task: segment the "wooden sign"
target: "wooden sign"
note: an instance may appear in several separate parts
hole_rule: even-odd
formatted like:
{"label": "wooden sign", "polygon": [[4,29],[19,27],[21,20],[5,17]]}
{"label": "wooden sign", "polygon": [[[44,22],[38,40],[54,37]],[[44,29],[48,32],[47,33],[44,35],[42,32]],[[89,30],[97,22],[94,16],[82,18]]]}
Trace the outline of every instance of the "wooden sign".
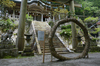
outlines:
{"label": "wooden sign", "polygon": [[44,31],[38,31],[38,40],[40,41],[44,41]]}

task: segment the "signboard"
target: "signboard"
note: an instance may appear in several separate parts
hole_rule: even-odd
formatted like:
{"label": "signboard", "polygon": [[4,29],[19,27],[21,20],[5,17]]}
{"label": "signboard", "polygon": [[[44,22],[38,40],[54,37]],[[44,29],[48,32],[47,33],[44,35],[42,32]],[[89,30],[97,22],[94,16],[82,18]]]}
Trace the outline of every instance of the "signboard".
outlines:
{"label": "signboard", "polygon": [[38,40],[40,41],[44,41],[44,31],[38,31]]}

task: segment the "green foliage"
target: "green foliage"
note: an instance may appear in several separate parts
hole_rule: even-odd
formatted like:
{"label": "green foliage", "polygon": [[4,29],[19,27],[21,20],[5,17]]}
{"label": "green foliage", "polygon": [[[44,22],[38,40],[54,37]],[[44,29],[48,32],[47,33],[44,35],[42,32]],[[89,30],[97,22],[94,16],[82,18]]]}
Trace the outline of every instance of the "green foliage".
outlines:
{"label": "green foliage", "polygon": [[70,29],[71,27],[71,25],[66,25],[68,26],[61,26],[61,29]]}
{"label": "green foliage", "polygon": [[58,9],[54,9],[53,14],[53,16],[57,17],[55,18],[60,18],[57,16],[59,16],[60,13],[60,17],[61,19],[65,18],[67,13],[68,13],[68,10],[66,9],[60,9],[60,10],[57,8]]}
{"label": "green foliage", "polygon": [[88,17],[84,19],[84,22],[89,23],[96,23],[98,21],[98,17]]}
{"label": "green foliage", "polygon": [[0,20],[0,29],[3,33],[4,32],[15,27],[15,24],[9,19],[5,20]]}
{"label": "green foliage", "polygon": [[91,48],[90,46],[90,52],[100,52],[100,47],[96,46],[92,46]]}
{"label": "green foliage", "polygon": [[64,14],[68,13],[68,10],[66,9],[62,9],[58,10],[58,8],[56,9],[54,9],[54,14],[58,12],[61,13],[66,13]]}
{"label": "green foliage", "polygon": [[75,10],[76,14],[80,15],[89,16],[100,16],[99,12],[100,8],[100,4],[99,6],[100,2],[99,0],[84,0],[86,1],[82,0],[77,0],[75,1],[81,4],[82,4],[82,8],[76,8],[76,12]]}
{"label": "green foliage", "polygon": [[93,4],[94,6],[98,6],[100,9],[100,0],[87,0],[94,3]]}
{"label": "green foliage", "polygon": [[[88,18],[84,19],[84,22],[88,23],[87,24],[87,26],[89,26],[89,27],[98,22],[98,17],[86,17]],[[94,26],[95,27],[89,28],[87,27],[88,31],[90,38],[91,36],[93,41],[99,40],[97,39],[99,38],[94,38],[91,34],[91,33],[94,34],[98,34],[96,33],[100,32],[100,29]]]}
{"label": "green foliage", "polygon": [[8,7],[12,7],[16,5],[17,4],[12,1],[8,0],[0,0],[0,5]]}
{"label": "green foliage", "polygon": [[30,14],[30,17],[27,13],[26,16],[27,21],[32,21],[33,19],[33,18]]}
{"label": "green foliage", "polygon": [[71,25],[67,25],[67,27],[66,25],[67,29],[71,29]]}
{"label": "green foliage", "polygon": [[8,55],[3,57],[6,59],[13,58],[13,57]]}
{"label": "green foliage", "polygon": [[[6,19],[7,7],[10,8],[12,8],[17,4],[12,1],[8,0],[0,0],[0,9],[2,16],[1,14],[0,18],[5,19]],[[4,15],[4,16],[3,17],[3,15]]]}
{"label": "green foliage", "polygon": [[16,57],[11,56],[7,55],[8,56],[4,56],[3,59],[7,59],[16,58],[16,59],[19,58],[17,59],[26,58],[31,58],[35,56],[23,56],[19,55]]}
{"label": "green foliage", "polygon": [[61,26],[61,29],[67,29],[67,26]]}
{"label": "green foliage", "polygon": [[92,38],[92,41],[100,40],[98,38]]}
{"label": "green foliage", "polygon": [[41,0],[44,1],[48,1],[46,0]]}
{"label": "green foliage", "polygon": [[100,16],[100,9],[99,9],[95,11],[96,15],[96,16]]}
{"label": "green foliage", "polygon": [[95,31],[91,33],[95,34],[99,32],[100,32],[100,28],[95,28]]}
{"label": "green foliage", "polygon": [[64,36],[65,39],[69,39],[71,36],[71,31],[72,33],[71,29],[63,29],[60,33],[61,36]]}
{"label": "green foliage", "polygon": [[66,25],[68,26],[63,26],[61,27],[62,31],[61,30],[60,35],[64,37],[64,38],[68,40],[69,39],[70,39],[72,31],[71,30],[71,25]]}
{"label": "green foliage", "polygon": [[83,3],[82,1],[83,10],[85,13],[85,15],[91,15],[92,16],[97,9],[98,11],[98,7],[97,6],[93,6],[94,3],[92,2],[84,1]]}
{"label": "green foliage", "polygon": [[50,21],[49,24],[52,28],[54,26],[54,22]]}

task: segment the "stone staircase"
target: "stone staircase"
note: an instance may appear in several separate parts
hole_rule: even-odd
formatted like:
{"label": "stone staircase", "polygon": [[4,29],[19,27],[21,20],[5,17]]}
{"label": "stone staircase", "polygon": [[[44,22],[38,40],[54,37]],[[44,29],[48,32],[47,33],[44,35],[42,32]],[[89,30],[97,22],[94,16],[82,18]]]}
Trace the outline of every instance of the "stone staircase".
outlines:
{"label": "stone staircase", "polygon": [[[53,39],[53,44],[55,48],[55,50],[56,50],[58,54],[64,54],[69,53],[69,52],[59,39],[56,35],[55,35]],[[48,41],[48,35],[46,35],[45,39],[46,37],[45,42],[45,54],[50,54],[50,51]],[[40,47],[43,54],[43,41],[38,41],[40,42]]]}
{"label": "stone staircase", "polygon": [[[39,54],[41,54],[41,51],[43,54],[43,48],[44,42],[45,44],[45,54],[51,54],[49,49],[48,38],[51,28],[48,24],[48,23],[45,22],[33,21],[32,22],[33,29],[31,29],[35,31],[33,31],[35,36],[35,42],[36,41],[38,49],[37,47],[37,49]],[[63,42],[64,41],[60,41],[62,40],[58,37],[59,36],[55,34],[54,38],[53,39],[53,44],[55,48],[55,50],[58,52],[56,53],[63,54],[69,53],[68,47],[67,49],[66,47]],[[45,37],[45,42],[44,41],[37,40],[36,38],[38,38],[38,31],[44,31],[45,32],[45,36],[44,39]],[[34,37],[34,36],[33,35],[33,37]],[[37,52],[37,51],[36,50],[36,52]]]}

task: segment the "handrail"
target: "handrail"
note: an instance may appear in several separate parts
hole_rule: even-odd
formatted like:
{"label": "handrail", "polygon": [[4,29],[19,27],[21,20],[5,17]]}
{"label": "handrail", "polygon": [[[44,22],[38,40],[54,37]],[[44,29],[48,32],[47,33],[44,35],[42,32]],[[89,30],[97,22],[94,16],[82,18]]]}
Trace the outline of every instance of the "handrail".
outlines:
{"label": "handrail", "polygon": [[33,21],[32,22],[32,26],[35,37],[36,43],[37,43],[37,47],[39,54],[42,54],[39,42],[36,34],[35,27]]}

